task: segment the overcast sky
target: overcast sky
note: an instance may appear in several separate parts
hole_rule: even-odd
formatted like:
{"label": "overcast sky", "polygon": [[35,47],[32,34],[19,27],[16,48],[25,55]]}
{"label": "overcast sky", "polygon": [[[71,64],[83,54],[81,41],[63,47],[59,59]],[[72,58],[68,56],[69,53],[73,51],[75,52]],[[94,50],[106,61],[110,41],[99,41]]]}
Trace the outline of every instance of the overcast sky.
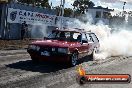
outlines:
{"label": "overcast sky", "polygon": [[[118,10],[122,10],[124,2],[126,2],[125,9],[126,10],[132,10],[132,0],[90,0],[94,2],[96,6],[99,6],[108,7],[112,9]],[[65,7],[69,7],[72,8],[71,4],[75,1],[73,0],[65,0]],[[49,0],[50,3],[51,1],[53,6],[56,6],[60,5],[60,1],[62,0]]]}

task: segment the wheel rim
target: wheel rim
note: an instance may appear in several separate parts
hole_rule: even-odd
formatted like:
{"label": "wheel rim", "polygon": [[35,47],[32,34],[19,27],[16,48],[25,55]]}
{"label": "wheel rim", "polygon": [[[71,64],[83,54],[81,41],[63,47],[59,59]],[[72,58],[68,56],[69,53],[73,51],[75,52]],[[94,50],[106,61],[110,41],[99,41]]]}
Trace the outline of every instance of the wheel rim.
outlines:
{"label": "wheel rim", "polygon": [[96,54],[98,52],[96,47],[95,49],[94,47],[94,54]]}
{"label": "wheel rim", "polygon": [[99,47],[95,47],[94,50],[95,48],[95,53],[99,53],[100,51]]}
{"label": "wheel rim", "polygon": [[96,60],[95,56],[99,51],[98,52],[97,48],[94,48],[93,53],[93,60]]}
{"label": "wheel rim", "polygon": [[74,67],[77,63],[77,58],[78,58],[76,54],[73,54],[72,57],[72,64]]}

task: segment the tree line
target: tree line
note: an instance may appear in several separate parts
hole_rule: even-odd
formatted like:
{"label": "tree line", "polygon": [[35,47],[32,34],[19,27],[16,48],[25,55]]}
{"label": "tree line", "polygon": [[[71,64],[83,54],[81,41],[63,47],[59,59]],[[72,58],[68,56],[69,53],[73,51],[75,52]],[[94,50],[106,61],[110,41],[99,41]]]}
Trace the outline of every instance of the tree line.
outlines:
{"label": "tree line", "polygon": [[[86,12],[88,8],[96,6],[95,5],[92,1],[88,0],[76,0],[71,4],[73,7],[73,9],[69,8],[65,8],[64,11],[64,15],[65,17],[69,17],[73,16],[71,17],[75,16],[73,17],[78,16],[82,14],[86,14],[84,13]],[[57,15],[59,15],[61,10],[60,6],[57,6],[53,7],[51,2],[50,4],[49,1],[50,0],[16,0],[19,2],[23,3],[32,4],[36,6],[41,6],[42,7],[51,9],[51,8],[56,10],[57,11]]]}

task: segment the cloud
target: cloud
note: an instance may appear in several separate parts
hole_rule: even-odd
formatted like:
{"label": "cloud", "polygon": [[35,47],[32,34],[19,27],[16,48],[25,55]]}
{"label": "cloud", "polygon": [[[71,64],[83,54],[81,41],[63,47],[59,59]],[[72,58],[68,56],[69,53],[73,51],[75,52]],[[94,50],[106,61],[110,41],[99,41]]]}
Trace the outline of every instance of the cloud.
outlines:
{"label": "cloud", "polygon": [[111,3],[101,2],[100,0],[98,1],[97,2],[98,7],[99,6],[106,7],[112,7],[112,4]]}
{"label": "cloud", "polygon": [[[65,0],[65,8],[70,8],[68,7],[72,8],[72,5],[70,4],[73,4],[74,0]],[[50,1],[54,1],[56,6],[61,4],[61,0],[52,0]]]}
{"label": "cloud", "polygon": [[102,2],[110,3],[114,3],[118,0],[99,0]]}
{"label": "cloud", "polygon": [[112,3],[120,2],[121,3],[125,2],[131,4],[132,4],[132,0],[100,0],[101,2]]}
{"label": "cloud", "polygon": [[[91,0],[92,1],[95,3],[95,6],[110,7],[109,8],[122,11],[123,5],[123,3],[124,1],[127,2],[125,6],[125,10],[131,10],[132,6],[132,0]],[[72,8],[74,7],[70,4],[73,4],[74,0],[65,0],[65,8]],[[54,6],[59,6],[61,2],[61,0],[48,0],[53,3],[51,4]]]}
{"label": "cloud", "polygon": [[117,1],[130,3],[132,4],[132,0],[117,0]]}
{"label": "cloud", "polygon": [[75,1],[73,0],[65,0],[66,3],[73,3]]}
{"label": "cloud", "polygon": [[97,6],[108,7],[115,10],[119,10],[122,11],[123,9],[123,7],[124,1],[126,2],[125,9],[125,10],[129,11],[132,10],[131,7],[132,9],[132,0],[96,0],[92,0],[95,4]]}

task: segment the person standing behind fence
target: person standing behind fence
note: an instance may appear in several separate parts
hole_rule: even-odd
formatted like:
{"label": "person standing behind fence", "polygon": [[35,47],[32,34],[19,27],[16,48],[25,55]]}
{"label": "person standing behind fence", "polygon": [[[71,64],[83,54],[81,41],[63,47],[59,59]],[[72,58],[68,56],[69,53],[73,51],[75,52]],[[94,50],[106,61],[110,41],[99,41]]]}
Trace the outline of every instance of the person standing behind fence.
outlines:
{"label": "person standing behind fence", "polygon": [[26,22],[25,20],[22,24],[21,29],[21,39],[23,40],[25,36],[25,32],[27,34],[26,32],[28,31],[28,24],[27,26]]}

